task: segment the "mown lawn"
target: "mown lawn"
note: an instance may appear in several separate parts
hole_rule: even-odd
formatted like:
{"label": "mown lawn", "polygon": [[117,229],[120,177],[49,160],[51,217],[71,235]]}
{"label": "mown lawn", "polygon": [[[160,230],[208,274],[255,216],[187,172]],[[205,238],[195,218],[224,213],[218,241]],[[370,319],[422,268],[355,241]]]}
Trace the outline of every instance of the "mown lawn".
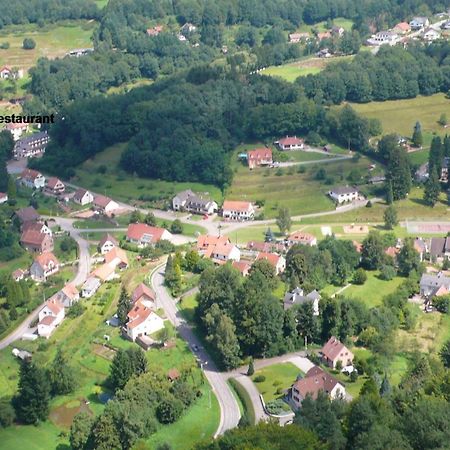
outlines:
{"label": "mown lawn", "polygon": [[450,100],[445,97],[445,94],[440,93],[428,97],[420,96],[413,99],[387,101],[383,102],[372,102],[364,104],[350,104],[356,111],[369,118],[376,118],[380,120],[382,124],[384,134],[396,132],[406,136],[411,136],[414,126],[417,121],[421,122],[423,132],[444,134],[449,132],[437,123],[442,113],[450,114]]}
{"label": "mown lawn", "polygon": [[[277,393],[277,390],[283,390],[287,389],[295,382],[297,377],[301,372],[298,367],[291,363],[281,363],[279,364],[275,364],[256,371],[252,378],[258,390],[263,396],[266,403],[276,399],[282,397],[283,393]],[[257,376],[265,376],[265,381],[261,382],[255,382]]]}
{"label": "mown lawn", "polygon": [[[70,49],[79,48],[92,47],[91,37],[96,24],[94,21],[69,21],[65,22],[61,22],[57,25],[48,24],[42,27],[33,24],[21,25],[13,25],[3,28],[0,33],[0,44],[8,41],[10,45],[9,49],[4,50],[0,50],[0,65],[7,65],[24,69],[28,69],[36,64],[39,57],[55,58],[64,56]],[[31,38],[35,40],[36,44],[36,48],[32,50],[23,50],[22,45],[24,38]]]}
{"label": "mown lawn", "polygon": [[183,297],[179,304],[179,307],[183,316],[191,323],[194,319],[195,311],[196,306],[197,308],[198,303],[196,299],[197,294],[193,294],[188,296]]}
{"label": "mown lawn", "polygon": [[382,280],[378,278],[378,271],[367,272],[367,281],[362,285],[353,285],[344,290],[341,295],[347,297],[357,298],[361,300],[369,307],[374,307],[381,304],[384,297],[395,291],[395,290],[404,280],[404,278],[396,277],[392,280],[388,281]]}
{"label": "mown lawn", "polygon": [[[148,201],[160,201],[162,205],[168,206],[166,202],[171,200],[174,195],[178,192],[188,189],[201,193],[207,193],[216,201],[221,202],[222,198],[220,190],[215,186],[198,183],[182,183],[172,182],[142,178],[128,174],[119,168],[119,163],[121,155],[127,144],[117,144],[96,155],[94,159],[86,160],[76,171],[76,183],[86,188],[91,189],[95,192],[100,192],[109,196],[115,199],[145,207],[149,206]],[[100,172],[107,168],[105,173]],[[99,169],[100,165],[105,167]]]}

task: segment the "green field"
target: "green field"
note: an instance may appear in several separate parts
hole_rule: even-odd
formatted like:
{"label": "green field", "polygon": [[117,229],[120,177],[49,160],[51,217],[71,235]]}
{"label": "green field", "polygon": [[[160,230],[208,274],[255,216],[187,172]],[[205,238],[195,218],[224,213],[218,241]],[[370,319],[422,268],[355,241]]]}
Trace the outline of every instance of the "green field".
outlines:
{"label": "green field", "polygon": [[[245,200],[249,201],[265,200],[264,211],[265,218],[275,218],[279,207],[283,206],[288,207],[292,216],[330,210],[334,210],[334,203],[328,198],[327,193],[333,185],[348,184],[346,178],[352,170],[364,175],[368,173],[367,169],[370,163],[369,159],[362,157],[357,161],[350,160],[340,161],[320,165],[320,163],[297,167],[293,166],[286,168],[262,168],[251,171],[241,164],[236,164],[234,168],[235,172],[234,178],[231,186],[226,193],[226,198],[232,200]],[[325,184],[324,180],[318,181],[315,174],[321,168],[325,169],[327,178],[331,184]]]}
{"label": "green field", "polygon": [[[281,389],[283,390],[287,389],[295,382],[297,377],[301,372],[298,367],[291,363],[282,363],[278,364],[274,364],[256,371],[252,378],[258,390],[263,396],[266,403],[276,399],[282,397],[282,393],[277,393],[277,390]],[[255,382],[255,377],[263,375],[266,379],[262,382]]]}
{"label": "green field", "polygon": [[413,99],[399,100],[380,102],[372,102],[364,104],[351,104],[356,111],[367,117],[379,119],[383,127],[383,134],[392,133],[396,132],[407,137],[412,135],[413,128],[416,122],[420,121],[423,132],[445,134],[446,130],[442,126],[437,123],[442,113],[446,113],[450,118],[450,100],[446,98],[444,94],[440,93],[428,97],[420,96]]}
{"label": "green field", "polygon": [[[0,65],[7,65],[20,68],[27,69],[34,65],[40,57],[54,58],[64,56],[70,49],[92,47],[91,37],[96,24],[92,21],[73,21],[71,22],[62,22],[57,25],[47,25],[40,27],[31,24],[27,25],[13,25],[3,28],[0,33],[0,43],[9,42],[11,48],[4,50],[0,50]],[[36,44],[36,48],[32,50],[23,50],[22,45],[24,38],[31,38],[35,40]]]}
{"label": "green field", "polygon": [[[303,24],[295,31],[302,32],[310,32],[312,28],[316,29],[320,32],[325,32],[327,29],[326,25],[327,25],[326,21],[322,21],[313,25]],[[333,21],[333,25],[344,28],[345,30],[350,31],[353,25],[353,21],[349,19],[343,18],[334,18]]]}
{"label": "green field", "polygon": [[[76,182],[84,187],[122,201],[132,203],[144,207],[149,206],[149,202],[145,199],[151,197],[160,202],[163,207],[177,192],[188,189],[202,193],[208,192],[211,197],[221,203],[222,197],[220,190],[215,186],[198,183],[181,183],[141,178],[126,173],[118,167],[121,154],[124,149],[126,144],[117,144],[96,155],[95,158],[88,160],[76,170]],[[106,166],[106,173],[99,173],[99,166]]]}
{"label": "green field", "polygon": [[278,66],[271,66],[260,72],[261,74],[265,75],[281,77],[282,78],[289,82],[293,82],[300,76],[306,76],[310,74],[316,74],[322,71],[327,65],[342,61],[343,60],[348,60],[352,58],[352,56],[341,56],[339,57],[334,57],[326,59],[324,58],[310,57]]}
{"label": "green field", "polygon": [[341,295],[345,297],[350,297],[360,299],[369,307],[381,306],[383,297],[384,297],[392,293],[404,280],[404,278],[396,277],[392,280],[388,281],[382,280],[378,277],[378,272],[373,271],[367,272],[367,281],[362,285],[352,285],[343,291]]}

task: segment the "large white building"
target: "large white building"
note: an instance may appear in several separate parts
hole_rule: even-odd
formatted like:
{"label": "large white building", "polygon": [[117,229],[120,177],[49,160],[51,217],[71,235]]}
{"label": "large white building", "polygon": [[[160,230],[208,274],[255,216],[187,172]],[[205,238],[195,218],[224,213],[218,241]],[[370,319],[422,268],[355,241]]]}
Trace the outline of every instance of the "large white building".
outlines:
{"label": "large white building", "polygon": [[222,208],[222,214],[223,218],[228,220],[245,221],[254,219],[255,212],[255,208],[251,202],[239,201],[225,201]]}
{"label": "large white building", "polygon": [[329,191],[329,195],[336,203],[341,204],[345,202],[351,202],[356,200],[361,196],[357,188],[351,187],[346,186],[344,187],[336,187]]}

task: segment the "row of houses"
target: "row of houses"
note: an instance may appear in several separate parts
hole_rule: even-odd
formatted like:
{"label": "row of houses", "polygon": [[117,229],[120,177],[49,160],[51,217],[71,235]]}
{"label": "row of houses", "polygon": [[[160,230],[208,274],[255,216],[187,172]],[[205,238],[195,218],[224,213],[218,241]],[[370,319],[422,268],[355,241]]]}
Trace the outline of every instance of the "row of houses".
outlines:
{"label": "row of houses", "polygon": [[33,134],[16,140],[13,151],[13,158],[17,160],[41,156],[45,153],[46,148],[50,140],[49,134],[45,131],[41,131]]}

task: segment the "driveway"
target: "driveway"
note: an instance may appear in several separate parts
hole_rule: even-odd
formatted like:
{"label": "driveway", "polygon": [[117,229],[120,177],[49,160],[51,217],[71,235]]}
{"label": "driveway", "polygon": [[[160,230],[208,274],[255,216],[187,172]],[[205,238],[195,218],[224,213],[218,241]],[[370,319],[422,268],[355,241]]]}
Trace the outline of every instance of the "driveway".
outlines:
{"label": "driveway", "polygon": [[[200,341],[195,335],[190,325],[185,321],[177,307],[174,300],[167,291],[164,285],[164,268],[161,266],[153,272],[150,281],[160,303],[164,310],[167,317],[176,328],[180,336],[188,343],[189,347],[196,357],[219,402],[220,410],[220,422],[215,437],[222,434],[229,429],[235,428],[238,424],[241,416],[238,404],[230,388],[227,383],[227,376],[218,370],[213,360],[202,346]],[[198,351],[193,351],[195,345]]]}

